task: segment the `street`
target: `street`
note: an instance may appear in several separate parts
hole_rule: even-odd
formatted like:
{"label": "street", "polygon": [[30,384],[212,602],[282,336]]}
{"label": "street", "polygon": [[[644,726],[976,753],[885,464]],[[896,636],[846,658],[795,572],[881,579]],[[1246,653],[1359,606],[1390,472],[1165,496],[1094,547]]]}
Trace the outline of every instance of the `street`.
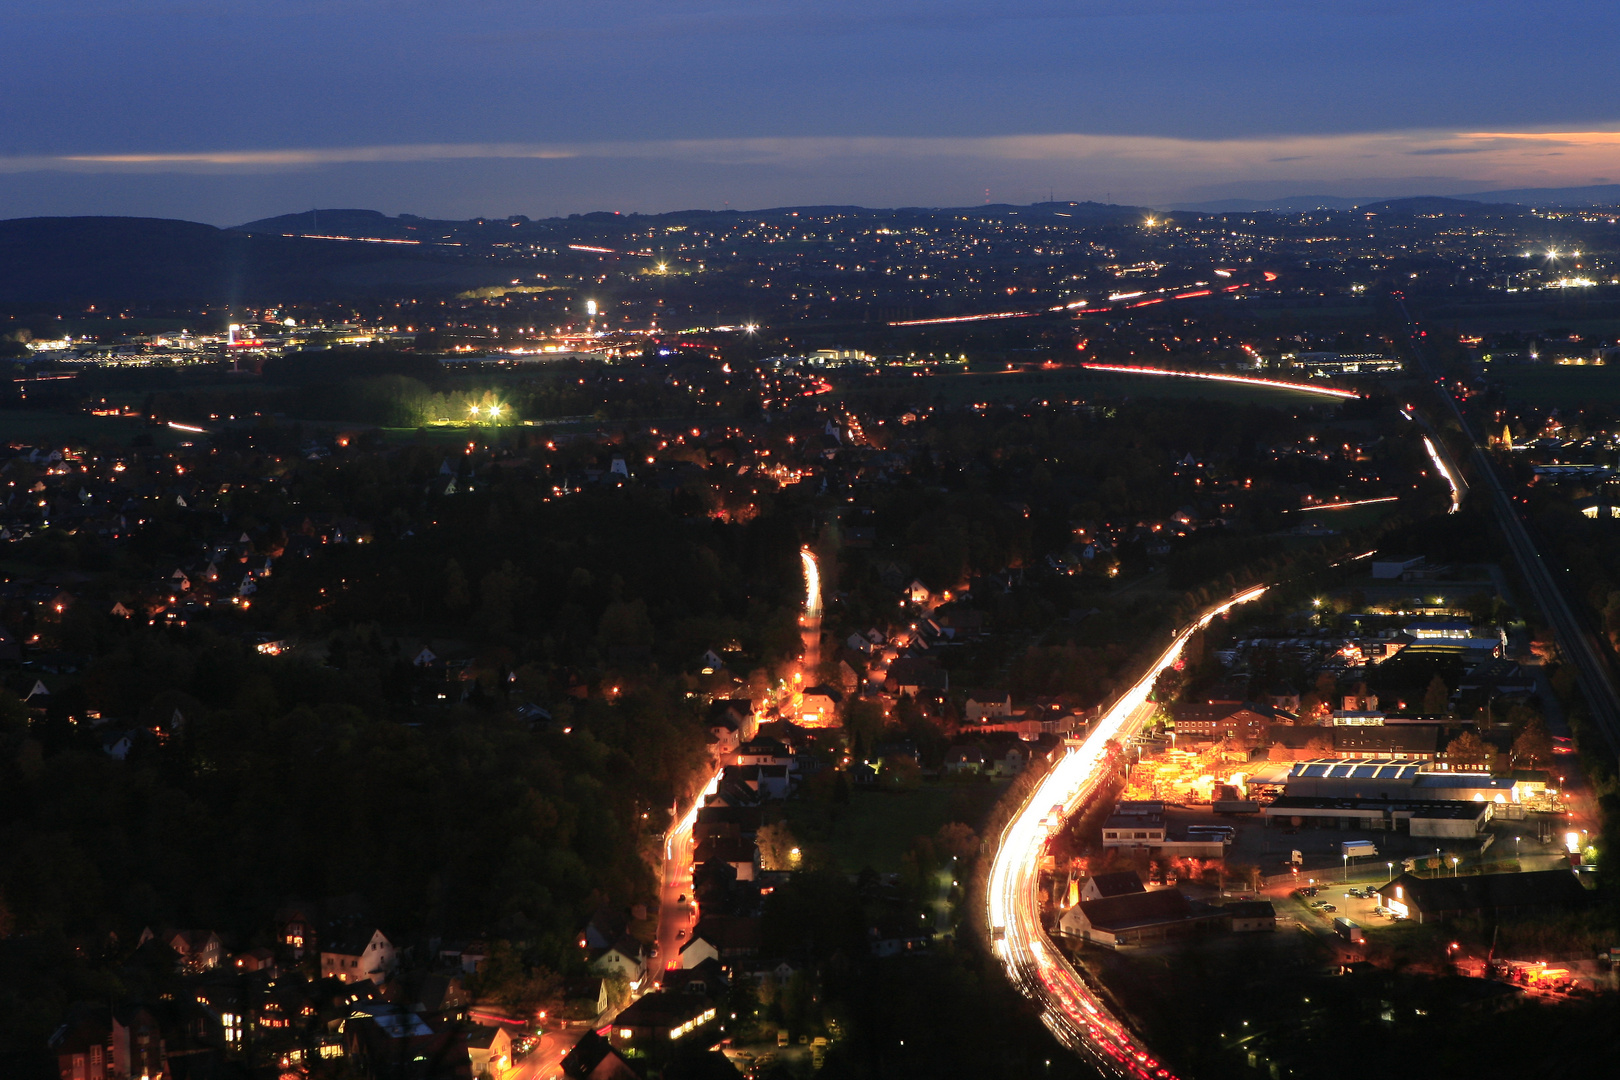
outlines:
{"label": "street", "polygon": [[693,847],[693,827],[705,796],[716,790],[720,773],[718,765],[695,799],[693,806],[671,826],[666,834],[655,954],[649,964],[648,979],[654,984],[661,982],[663,971],[679,966],[679,952],[696,920],[697,910],[692,894]]}
{"label": "street", "polygon": [[1049,940],[1042,924],[1038,892],[1040,859],[1051,831],[1062,826],[1052,812],[1065,819],[1082,809],[1096,795],[1113,762],[1112,746],[1125,743],[1154,712],[1148,697],[1159,672],[1176,661],[1191,634],[1236,605],[1258,598],[1266,590],[1259,586],[1236,595],[1179,632],[1168,648],[1096,723],[1083,742],[1060,758],[1004,830],[989,877],[987,903],[992,939],[1013,984],[1043,1007],[1042,1021],[1063,1044],[1091,1059],[1108,1074],[1140,1080],[1173,1080],[1173,1074],[1154,1057]]}

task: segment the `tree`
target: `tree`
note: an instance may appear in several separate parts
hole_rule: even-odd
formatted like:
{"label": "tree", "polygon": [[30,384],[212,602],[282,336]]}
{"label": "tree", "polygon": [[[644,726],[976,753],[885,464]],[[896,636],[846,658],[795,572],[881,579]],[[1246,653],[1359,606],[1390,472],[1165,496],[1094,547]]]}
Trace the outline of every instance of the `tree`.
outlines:
{"label": "tree", "polygon": [[1446,713],[1450,694],[1448,686],[1437,672],[1432,678],[1425,692],[1423,702],[1423,714],[1428,715],[1440,715]]}
{"label": "tree", "polygon": [[799,843],[784,820],[762,826],[757,832],[756,839],[763,869],[769,871],[798,870],[801,856]]}
{"label": "tree", "polygon": [[1183,688],[1185,681],[1183,673],[1172,667],[1165,667],[1156,677],[1153,685],[1152,700],[1156,702],[1166,703],[1175,701]]}
{"label": "tree", "polygon": [[452,558],[448,561],[445,572],[445,589],[444,600],[445,606],[453,612],[464,611],[470,604],[468,585],[463,571],[458,561]]}
{"label": "tree", "polygon": [[1494,751],[1477,735],[1471,732],[1465,732],[1452,740],[1447,746],[1446,757],[1453,766],[1464,765],[1484,766]]}
{"label": "tree", "polygon": [[852,752],[864,759],[869,757],[876,743],[881,737],[887,722],[882,705],[878,702],[866,699],[855,699],[848,707],[844,721],[846,734]]}
{"label": "tree", "polygon": [[1553,752],[1552,742],[1540,717],[1533,717],[1525,725],[1513,744],[1512,755],[1514,761],[1540,765],[1550,760]]}
{"label": "tree", "polygon": [[936,849],[947,856],[956,858],[965,863],[973,858],[979,850],[979,838],[971,827],[961,822],[950,822],[940,827],[934,839]]}
{"label": "tree", "polygon": [[906,754],[896,754],[884,759],[879,776],[881,786],[887,790],[902,791],[913,790],[921,784],[921,770],[915,759]]}

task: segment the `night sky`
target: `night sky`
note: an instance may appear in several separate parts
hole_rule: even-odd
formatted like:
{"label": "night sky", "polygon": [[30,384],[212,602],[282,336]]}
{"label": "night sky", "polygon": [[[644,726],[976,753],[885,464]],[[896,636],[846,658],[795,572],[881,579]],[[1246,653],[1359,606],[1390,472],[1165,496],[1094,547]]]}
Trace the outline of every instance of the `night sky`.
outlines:
{"label": "night sky", "polygon": [[1165,205],[1215,198],[1318,194],[1378,196],[1620,182],[1620,4],[1604,3],[1161,0],[586,0],[0,0],[0,215],[144,213],[228,224],[314,206],[359,206],[445,217],[800,204],[947,205],[1067,198]]}

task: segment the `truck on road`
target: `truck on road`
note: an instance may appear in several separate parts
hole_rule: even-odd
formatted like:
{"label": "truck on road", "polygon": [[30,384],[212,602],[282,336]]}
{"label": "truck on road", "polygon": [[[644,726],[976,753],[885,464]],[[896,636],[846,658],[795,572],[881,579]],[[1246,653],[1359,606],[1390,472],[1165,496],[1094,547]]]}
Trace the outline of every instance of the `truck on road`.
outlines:
{"label": "truck on road", "polygon": [[1346,917],[1339,916],[1334,918],[1333,923],[1334,932],[1347,942],[1354,944],[1365,944],[1366,939],[1362,927]]}
{"label": "truck on road", "polygon": [[1343,841],[1341,845],[1341,854],[1347,858],[1369,857],[1376,856],[1378,852],[1376,845],[1369,841]]}

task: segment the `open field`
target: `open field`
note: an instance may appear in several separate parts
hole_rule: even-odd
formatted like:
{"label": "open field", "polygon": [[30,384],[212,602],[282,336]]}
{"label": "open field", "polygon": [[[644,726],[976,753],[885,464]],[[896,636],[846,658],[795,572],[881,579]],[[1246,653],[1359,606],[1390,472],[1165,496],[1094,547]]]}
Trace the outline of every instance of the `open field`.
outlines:
{"label": "open field", "polygon": [[1575,407],[1587,404],[1620,404],[1620,367],[1593,367],[1542,365],[1521,365],[1491,372],[1486,376],[1491,382],[1501,385],[1509,401],[1520,401],[1534,406]]}
{"label": "open field", "polygon": [[137,435],[144,433],[152,435],[154,442],[164,445],[178,440],[171,430],[148,427],[142,418],[97,417],[78,412],[24,409],[0,409],[0,439],[22,443],[47,443],[57,440],[92,442],[108,438],[126,445]]}

